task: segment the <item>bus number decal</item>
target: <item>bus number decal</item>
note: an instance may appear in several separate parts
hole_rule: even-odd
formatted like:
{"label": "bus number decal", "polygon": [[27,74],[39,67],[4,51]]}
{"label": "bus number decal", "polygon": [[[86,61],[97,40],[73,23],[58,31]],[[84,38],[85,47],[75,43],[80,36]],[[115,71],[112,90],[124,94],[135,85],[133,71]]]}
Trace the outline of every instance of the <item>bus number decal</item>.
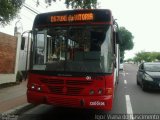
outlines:
{"label": "bus number decal", "polygon": [[92,101],[94,102],[90,102],[90,106],[105,106],[105,102],[97,101]]}

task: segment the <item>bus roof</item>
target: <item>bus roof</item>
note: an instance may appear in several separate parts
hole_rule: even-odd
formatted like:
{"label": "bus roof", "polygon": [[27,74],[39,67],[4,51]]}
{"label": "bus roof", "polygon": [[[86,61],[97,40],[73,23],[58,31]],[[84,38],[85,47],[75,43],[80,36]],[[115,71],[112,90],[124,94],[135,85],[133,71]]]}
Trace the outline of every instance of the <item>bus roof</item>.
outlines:
{"label": "bus roof", "polygon": [[75,25],[92,24],[112,24],[112,15],[110,10],[108,9],[84,9],[80,10],[70,10],[62,11],[50,12],[46,13],[38,14],[35,19],[34,22],[33,28],[39,28],[43,27],[58,26]]}

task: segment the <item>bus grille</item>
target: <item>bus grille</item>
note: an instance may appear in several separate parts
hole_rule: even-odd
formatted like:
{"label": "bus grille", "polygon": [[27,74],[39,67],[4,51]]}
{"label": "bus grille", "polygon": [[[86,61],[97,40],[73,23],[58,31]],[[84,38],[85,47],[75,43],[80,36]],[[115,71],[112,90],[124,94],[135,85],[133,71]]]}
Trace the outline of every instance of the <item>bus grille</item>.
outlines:
{"label": "bus grille", "polygon": [[67,95],[79,95],[80,93],[83,89],[83,88],[70,87],[67,87]]}
{"label": "bus grille", "polygon": [[52,84],[64,84],[64,80],[58,79],[41,79],[39,80],[43,83]]}
{"label": "bus grille", "polygon": [[65,84],[70,85],[89,85],[93,82],[91,81],[84,81],[80,80],[82,81],[73,80],[69,80],[65,82],[67,83]]}
{"label": "bus grille", "polygon": [[49,89],[51,93],[57,94],[61,94],[59,95],[64,94],[63,91],[63,86],[48,86]]}
{"label": "bus grille", "polygon": [[49,89],[51,93],[55,94],[64,95],[79,95],[83,89],[84,88],[71,87],[57,86],[48,86]]}
{"label": "bus grille", "polygon": [[87,87],[85,86],[90,86],[88,85],[92,84],[93,81],[81,80],[71,80],[55,79],[50,79],[44,78],[39,80],[41,81],[41,82],[45,84],[46,84],[46,85],[48,88],[50,93],[56,94],[59,95],[73,95],[71,96],[81,95],[83,90]]}

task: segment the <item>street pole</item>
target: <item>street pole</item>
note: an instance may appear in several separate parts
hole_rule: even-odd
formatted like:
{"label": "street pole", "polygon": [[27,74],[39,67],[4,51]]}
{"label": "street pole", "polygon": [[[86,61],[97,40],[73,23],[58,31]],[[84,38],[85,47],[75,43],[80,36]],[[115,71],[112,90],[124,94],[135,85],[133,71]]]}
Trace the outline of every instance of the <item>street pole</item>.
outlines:
{"label": "street pole", "polygon": [[18,25],[19,21],[21,23],[22,33],[23,31],[23,27],[21,22],[20,21],[21,18],[20,17],[16,23],[15,24],[14,31],[14,35],[15,37],[18,31],[17,23]]}

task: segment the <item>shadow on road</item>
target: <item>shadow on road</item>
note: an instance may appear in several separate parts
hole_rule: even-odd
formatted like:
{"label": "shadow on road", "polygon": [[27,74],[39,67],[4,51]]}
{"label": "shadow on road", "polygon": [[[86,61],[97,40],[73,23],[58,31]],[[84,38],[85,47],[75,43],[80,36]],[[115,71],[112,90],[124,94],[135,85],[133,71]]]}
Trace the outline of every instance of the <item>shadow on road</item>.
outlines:
{"label": "shadow on road", "polygon": [[42,114],[41,112],[39,113],[26,114],[20,115],[18,120],[99,120],[101,117],[101,119],[105,118],[106,120],[106,115],[110,113],[109,112],[101,111],[97,111],[89,109],[82,109],[70,108],[54,107],[49,107],[49,109],[48,110],[44,110],[44,111]]}

